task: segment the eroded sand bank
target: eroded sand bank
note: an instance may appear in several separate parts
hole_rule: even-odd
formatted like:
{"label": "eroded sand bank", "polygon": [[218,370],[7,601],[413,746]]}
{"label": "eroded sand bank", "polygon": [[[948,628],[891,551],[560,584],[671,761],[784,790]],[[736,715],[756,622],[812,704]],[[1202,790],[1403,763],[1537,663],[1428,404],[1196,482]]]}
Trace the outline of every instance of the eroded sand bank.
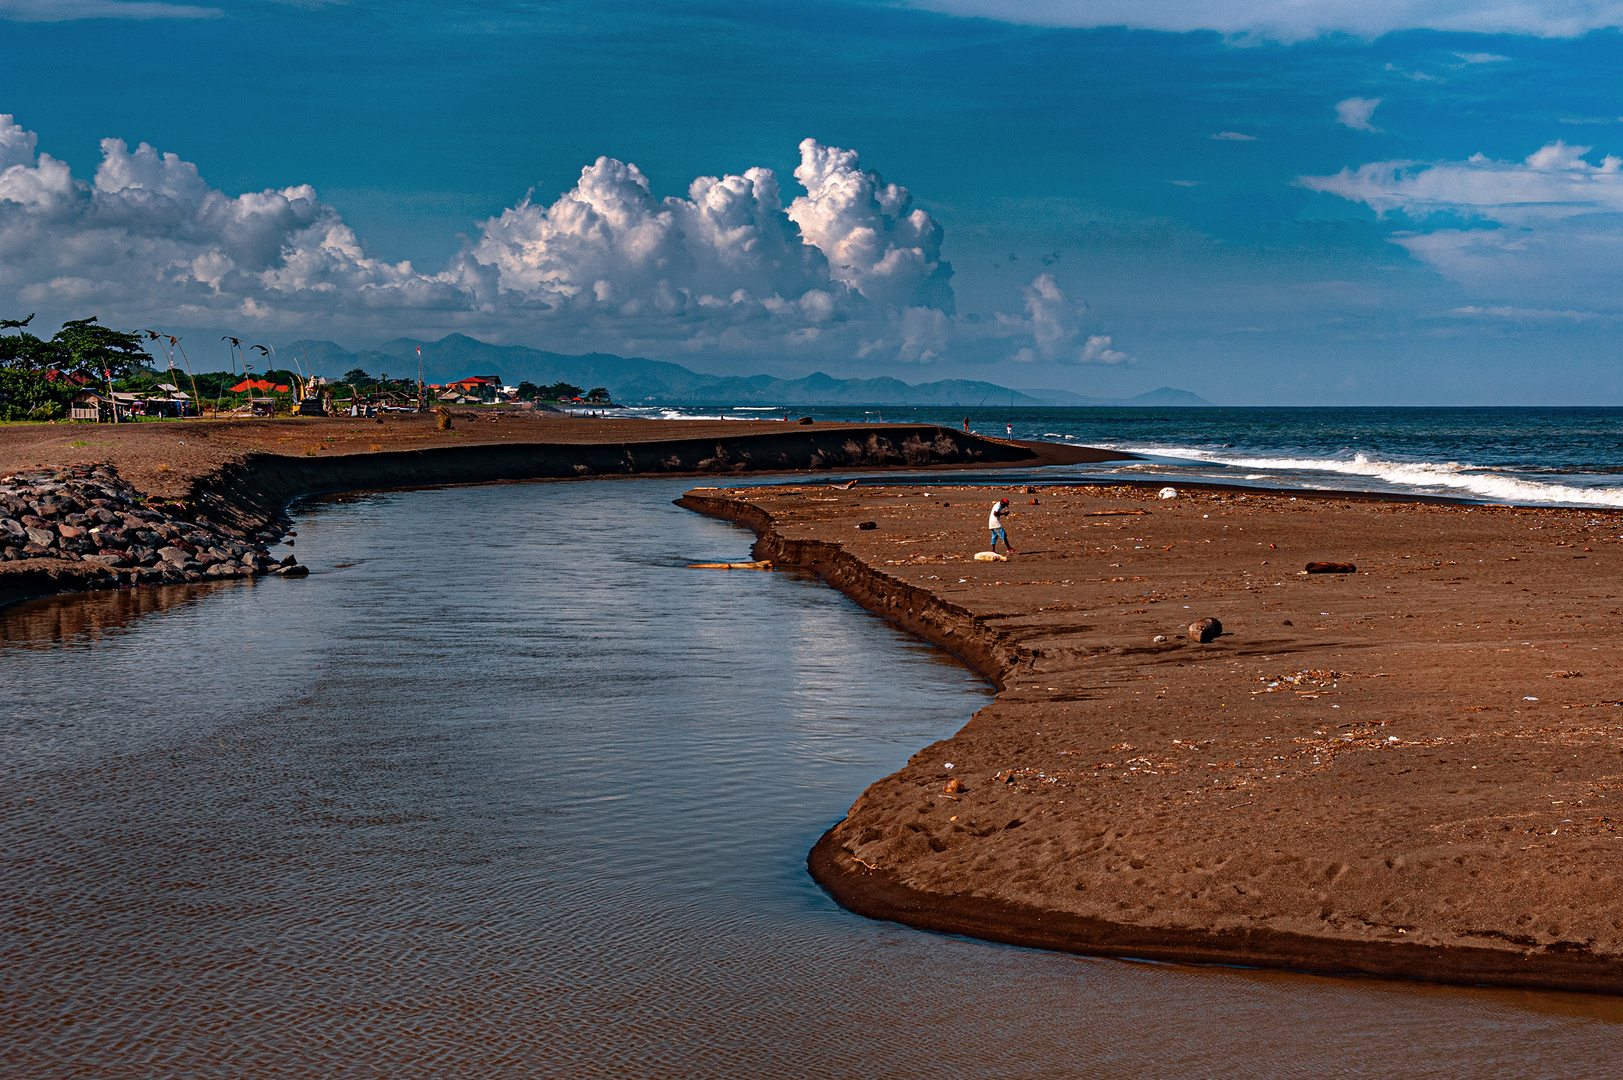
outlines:
{"label": "eroded sand bank", "polygon": [[[803,424],[776,422],[697,422],[573,417],[556,414],[459,411],[450,430],[440,430],[432,414],[394,414],[374,419],[353,418],[167,422],[112,425],[44,424],[0,428],[0,490],[25,500],[94,466],[136,489],[141,506],[184,531],[192,523],[242,540],[282,534],[284,505],[297,496],[368,489],[595,476],[907,468],[1019,467],[1116,459],[1131,456],[1088,448],[988,439],[928,424]],[[0,605],[41,595],[147,582],[139,567],[115,570],[97,561],[98,551],[82,537],[69,544],[37,536],[29,549],[20,529],[0,534]],[[59,526],[36,506],[19,504],[0,511],[35,518],[24,525],[56,534]]]}
{"label": "eroded sand bank", "polygon": [[[971,489],[936,484],[891,487],[695,489],[683,505],[754,527],[757,557],[812,567],[866,607],[962,655],[1000,686],[998,697],[952,738],[920,750],[902,770],[873,784],[812,851],[811,872],[843,904],[865,914],[997,940],[1084,952],[1552,988],[1623,992],[1623,911],[1617,900],[1623,845],[1623,712],[1618,670],[1622,522],[1612,514],[1206,492],[1163,501],[1131,488]],[[1021,554],[1006,563],[978,563],[990,502],[1007,491],[1016,501],[1009,532]],[[1225,634],[1207,645],[1189,640],[1184,628],[1204,615],[1221,619]],[[1354,562],[1356,574],[1301,574],[1307,561]]]}

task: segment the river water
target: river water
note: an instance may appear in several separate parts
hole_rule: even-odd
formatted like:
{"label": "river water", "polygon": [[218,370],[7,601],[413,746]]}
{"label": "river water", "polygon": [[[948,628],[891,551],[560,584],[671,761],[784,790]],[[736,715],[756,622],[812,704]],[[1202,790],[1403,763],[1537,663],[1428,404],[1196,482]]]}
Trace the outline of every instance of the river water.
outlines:
{"label": "river water", "polygon": [[750,534],[669,505],[685,484],[650,480],[495,486],[367,496],[305,508],[296,543],[313,576],[38,602],[0,612],[0,801],[5,841],[0,873],[0,1071],[16,1077],[1024,1077],[1613,1076],[1623,1014],[1616,1000],[1084,959],[927,934],[842,912],[805,875],[804,853],[867,784],[962,724],[990,693],[973,673],[801,574],[693,571],[684,562],[747,557]]}

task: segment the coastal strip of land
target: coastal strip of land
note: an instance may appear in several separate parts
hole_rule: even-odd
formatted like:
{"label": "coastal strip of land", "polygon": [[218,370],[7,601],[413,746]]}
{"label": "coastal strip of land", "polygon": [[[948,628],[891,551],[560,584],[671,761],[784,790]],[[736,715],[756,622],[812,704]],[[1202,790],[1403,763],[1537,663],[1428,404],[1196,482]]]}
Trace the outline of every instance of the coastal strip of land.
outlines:
{"label": "coastal strip of land", "polygon": [[[927,484],[691,490],[682,505],[753,528],[756,559],[809,568],[869,609],[962,657],[997,684],[997,697],[954,736],[919,750],[900,771],[874,782],[810,852],[809,871],[842,904],[864,915],[1004,942],[1084,953],[1565,990],[1623,993],[1623,690],[1614,628],[1623,612],[1623,521],[1610,512],[1411,503],[1261,492],[1187,491],[1170,500],[1131,486],[963,487],[945,475]],[[1008,530],[1020,553],[1005,561],[980,561],[990,503],[1007,493],[1015,503]]]}
{"label": "coastal strip of land", "polygon": [[1111,460],[1130,456],[1101,450],[987,438],[927,424],[857,424],[643,420],[509,412],[457,411],[444,429],[433,414],[388,414],[382,417],[147,423],[112,425],[39,424],[0,427],[0,605],[36,596],[122,586],[166,584],[299,571],[269,558],[268,548],[286,535],[285,505],[299,496],[359,490],[559,478],[847,469],[1013,467]]}

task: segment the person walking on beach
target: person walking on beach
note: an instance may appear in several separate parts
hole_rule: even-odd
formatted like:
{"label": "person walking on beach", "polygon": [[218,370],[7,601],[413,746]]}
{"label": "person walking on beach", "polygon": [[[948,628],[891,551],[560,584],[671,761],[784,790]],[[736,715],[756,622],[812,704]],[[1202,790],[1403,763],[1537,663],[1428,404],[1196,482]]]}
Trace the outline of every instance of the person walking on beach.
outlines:
{"label": "person walking on beach", "polygon": [[1010,504],[1008,499],[1002,498],[993,504],[989,518],[989,527],[991,534],[991,551],[996,551],[997,544],[1000,538],[1009,554],[1016,554],[1009,542],[1002,521],[1003,516],[1007,513]]}

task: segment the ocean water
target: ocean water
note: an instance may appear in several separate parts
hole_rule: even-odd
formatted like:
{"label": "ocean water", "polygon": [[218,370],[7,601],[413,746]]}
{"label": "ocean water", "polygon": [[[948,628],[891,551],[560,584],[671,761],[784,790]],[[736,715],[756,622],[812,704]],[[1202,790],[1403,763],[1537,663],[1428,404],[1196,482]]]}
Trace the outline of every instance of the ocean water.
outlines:
{"label": "ocean water", "polygon": [[902,633],[807,574],[697,571],[687,562],[746,558],[750,533],[672,506],[682,480],[592,481],[401,492],[320,503],[299,509],[297,548],[312,576],[52,599],[0,610],[0,1074],[9,1077],[302,1077],[793,1078],[1614,1077],[1623,1030],[1617,999],[1087,959],[925,933],[844,912],[805,873],[805,852],[867,785],[961,725],[991,697],[987,684],[948,655]]}
{"label": "ocean water", "polygon": [[629,412],[657,416],[759,419],[765,416],[810,415],[816,419],[927,422],[961,427],[965,419],[981,434],[1112,448],[1145,456],[1142,462],[1048,470],[1055,478],[1120,476],[1126,478],[1280,487],[1399,492],[1495,503],[1623,508],[1623,408],[957,408],[798,407],[787,410],[698,406]]}

